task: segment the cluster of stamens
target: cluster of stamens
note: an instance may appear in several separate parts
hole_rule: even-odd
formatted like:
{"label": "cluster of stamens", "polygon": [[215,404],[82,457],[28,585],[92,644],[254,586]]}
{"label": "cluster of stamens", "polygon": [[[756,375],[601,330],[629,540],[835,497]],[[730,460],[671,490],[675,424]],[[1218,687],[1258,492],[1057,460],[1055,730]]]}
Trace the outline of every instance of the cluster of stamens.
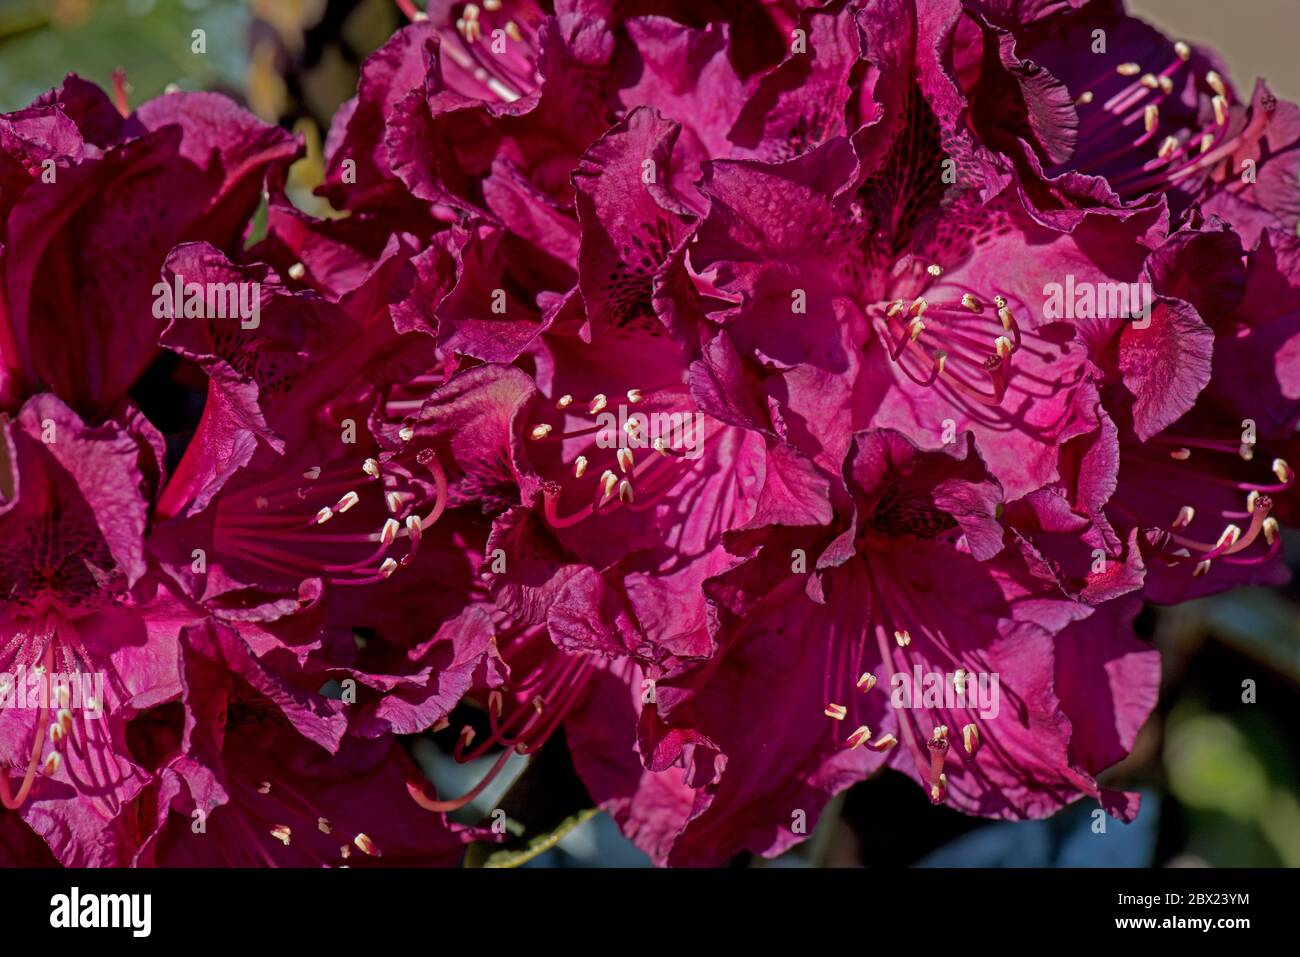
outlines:
{"label": "cluster of stamens", "polygon": [[[1136,167],[1107,180],[1121,195],[1136,195],[1153,190],[1168,188],[1200,172],[1204,172],[1233,153],[1241,141],[1256,134],[1267,118],[1256,114],[1247,127],[1228,137],[1229,107],[1228,90],[1220,74],[1208,69],[1200,79],[1209,93],[1213,119],[1205,128],[1180,130],[1167,134],[1155,145],[1161,126],[1161,108],[1165,100],[1175,95],[1176,79],[1188,65],[1193,51],[1181,41],[1174,45],[1174,58],[1157,72],[1149,71],[1137,62],[1123,62],[1088,86],[1074,100],[1080,114],[1080,136],[1075,155],[1088,158],[1085,164],[1074,167],[1080,172],[1094,172],[1118,158],[1128,158],[1133,150],[1154,146],[1154,156]],[[1087,156],[1091,147],[1119,138],[1121,145],[1101,155]],[[1119,77],[1119,89],[1102,99]]]}
{"label": "cluster of stamens", "polygon": [[[368,457],[359,467],[342,465],[327,472],[314,465],[297,477],[277,480],[232,493],[218,501],[218,525],[223,537],[223,554],[288,575],[317,576],[332,584],[350,586],[371,584],[386,579],[416,558],[423,533],[438,520],[447,503],[447,478],[432,449],[403,449],[381,462]],[[378,530],[334,530],[360,502],[369,489],[381,497],[387,515]],[[413,464],[431,475],[436,491],[433,503],[423,517],[415,509],[426,499],[411,480]],[[408,426],[400,434],[408,443],[415,433]]]}
{"label": "cluster of stamens", "polygon": [[[571,478],[546,482],[543,489],[544,514],[554,528],[569,527],[594,516],[607,516],[623,508],[638,512],[653,507],[673,486],[686,454],[661,436],[650,437],[638,416],[627,417],[619,436],[615,427],[593,421],[610,407],[610,397],[602,393],[581,404],[568,394],[562,395],[553,404],[570,422],[572,426],[562,431],[546,421],[528,427],[527,437],[533,443],[560,443],[583,450],[564,462]],[[580,480],[590,481],[592,475],[596,475],[590,500],[572,512],[562,513],[560,506],[567,485]],[[632,388],[625,391],[625,402],[631,406],[641,405],[647,396],[641,389]],[[703,441],[705,436],[695,435],[695,442]]]}
{"label": "cluster of stamens", "polygon": [[[1190,534],[1190,527],[1197,518],[1197,511],[1193,505],[1183,504],[1168,527],[1171,544],[1178,549],[1165,557],[1166,563],[1174,567],[1194,560],[1193,575],[1199,577],[1209,572],[1213,562],[1221,560],[1229,564],[1252,565],[1275,560],[1281,551],[1280,525],[1271,513],[1274,507],[1273,496],[1291,490],[1295,481],[1295,472],[1284,459],[1274,458],[1270,466],[1274,481],[1241,481],[1207,472],[1199,476],[1202,480],[1229,487],[1245,495],[1241,510],[1223,510],[1219,517],[1225,522],[1215,542],[1202,541]],[[1157,439],[1152,442],[1157,455],[1164,453],[1174,463],[1188,463],[1208,454],[1235,455],[1243,462],[1252,462],[1255,456],[1255,445],[1250,442],[1237,444],[1212,440],[1197,440],[1182,437]],[[1263,553],[1243,554],[1262,539],[1266,549]],[[1159,467],[1159,460],[1144,459],[1145,463]]]}
{"label": "cluster of stamens", "polygon": [[[875,310],[891,360],[915,383],[928,388],[941,381],[971,399],[989,405],[1000,404],[1009,386],[1012,358],[1022,347],[1021,332],[1007,297],[997,293],[987,302],[971,290],[960,289],[951,300],[927,289],[926,294],[910,299],[896,299]],[[942,270],[934,264],[926,270],[931,279],[941,276]],[[996,321],[991,343],[987,326]]]}
{"label": "cluster of stamens", "polygon": [[[487,92],[504,103],[513,102],[535,88],[537,52],[531,27],[524,10],[517,18],[505,13],[505,0],[481,0],[481,3],[465,3],[453,24],[442,25],[444,38],[440,50]],[[398,5],[409,19],[415,22],[427,20],[428,16],[414,7],[410,0],[397,0]]]}

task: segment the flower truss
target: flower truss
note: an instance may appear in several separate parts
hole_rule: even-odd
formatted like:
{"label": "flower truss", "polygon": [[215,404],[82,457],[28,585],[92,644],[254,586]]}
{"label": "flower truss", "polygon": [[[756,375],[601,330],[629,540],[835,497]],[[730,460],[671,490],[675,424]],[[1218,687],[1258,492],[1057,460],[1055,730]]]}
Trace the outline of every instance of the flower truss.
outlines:
{"label": "flower truss", "polygon": [[[1140,802],[1102,774],[1128,754],[1158,695],[1160,658],[1132,629],[1138,609],[1285,578],[1280,527],[1293,519],[1300,376],[1300,108],[1232,78],[1211,50],[1166,38],[1110,0],[859,0],[630,4],[601,0],[431,2],[426,11],[402,0],[409,22],[372,56],[328,136],[321,196],[343,215],[318,221],[287,200],[286,173],[302,146],[215,93],[169,93],[131,110],[121,83],[108,93],[75,76],[0,123],[0,860],[75,866],[450,864],[499,833],[453,819],[516,754],[531,755],[560,733],[587,793],[659,865],[721,865],[743,851],[775,856],[804,838],[831,796],[887,767],[912,777],[928,800],[980,817],[1038,818],[1085,799],[1128,821]],[[409,755],[410,737],[443,730],[469,712],[453,756],[493,762],[469,793],[437,795]]]}

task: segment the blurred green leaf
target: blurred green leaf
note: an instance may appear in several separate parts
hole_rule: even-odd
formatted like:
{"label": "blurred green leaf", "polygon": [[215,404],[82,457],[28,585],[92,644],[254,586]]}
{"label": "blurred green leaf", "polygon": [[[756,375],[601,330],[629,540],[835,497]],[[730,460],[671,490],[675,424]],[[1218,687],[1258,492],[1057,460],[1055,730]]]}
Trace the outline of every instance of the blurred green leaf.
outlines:
{"label": "blurred green leaf", "polygon": [[[69,71],[107,87],[114,68],[126,69],[132,106],[159,93],[173,83],[184,89],[242,88],[248,60],[246,45],[249,13],[243,0],[104,0],[85,4],[89,16],[66,24],[51,17],[51,3],[6,3],[0,15],[0,110],[8,111],[20,108],[48,89],[58,85]],[[192,53],[192,32],[198,28],[206,32],[206,53]]]}

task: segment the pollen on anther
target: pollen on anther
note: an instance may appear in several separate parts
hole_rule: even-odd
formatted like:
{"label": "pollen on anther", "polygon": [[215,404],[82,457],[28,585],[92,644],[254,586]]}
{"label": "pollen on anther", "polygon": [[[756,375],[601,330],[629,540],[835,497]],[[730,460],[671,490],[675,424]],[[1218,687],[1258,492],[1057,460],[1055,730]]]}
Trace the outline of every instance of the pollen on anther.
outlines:
{"label": "pollen on anther", "polygon": [[1274,517],[1270,516],[1262,522],[1262,531],[1265,537],[1266,542],[1270,547],[1274,544],[1276,539],[1280,532],[1279,524]]}
{"label": "pollen on anther", "polygon": [[368,855],[373,857],[377,857],[381,856],[377,847],[369,836],[364,833],[358,833],[352,842],[361,850]]}
{"label": "pollen on anther", "polygon": [[1211,567],[1211,560],[1203,560],[1198,563],[1193,572],[1193,577],[1201,577],[1207,573]]}
{"label": "pollen on anther", "polygon": [[271,792],[272,788],[271,782],[267,781],[262,781],[257,788],[257,792],[261,795],[266,795]]}
{"label": "pollen on anther", "polygon": [[1139,64],[1134,62],[1126,62],[1116,66],[1116,72],[1121,76],[1135,76],[1141,72],[1141,68]]}
{"label": "pollen on anther", "polygon": [[1209,70],[1204,77],[1207,84],[1217,95],[1226,97],[1227,93],[1226,87],[1220,75],[1215,70]]}
{"label": "pollen on anther", "polygon": [[1183,61],[1189,61],[1191,54],[1191,48],[1186,42],[1179,40],[1174,45],[1174,50],[1176,55]]}
{"label": "pollen on anther", "polygon": [[397,514],[402,511],[402,501],[400,495],[396,492],[391,491],[385,494],[385,501],[387,508],[390,513]]}
{"label": "pollen on anther", "polygon": [[360,500],[359,495],[354,491],[350,490],[341,497],[334,507],[335,511],[339,513],[344,513],[356,505]]}
{"label": "pollen on anther", "polygon": [[588,459],[583,455],[579,455],[574,462],[574,474],[575,478],[581,478],[584,474],[588,465]]}
{"label": "pollen on anther", "polygon": [[288,268],[288,276],[295,281],[300,281],[306,276],[306,269],[304,264],[300,262],[295,262]]}
{"label": "pollen on anther", "polygon": [[620,500],[625,504],[631,504],[635,497],[634,488],[630,482],[625,479],[619,482],[618,492]]}
{"label": "pollen on anther", "polygon": [[379,575],[383,578],[388,578],[398,569],[398,562],[394,559],[390,557],[385,559],[381,565],[379,571]]}
{"label": "pollen on anther", "polygon": [[870,738],[871,731],[868,726],[864,725],[859,727],[846,739],[846,743],[851,750],[856,750]]}
{"label": "pollen on anther", "polygon": [[994,296],[994,302],[995,308],[1000,309],[1006,308],[1008,305],[1008,301],[1005,296],[998,294]]}
{"label": "pollen on anther", "polygon": [[620,447],[616,453],[616,458],[621,471],[625,474],[631,472],[634,466],[634,456],[632,450],[626,447]]}
{"label": "pollen on anther", "polygon": [[1191,450],[1185,447],[1181,447],[1170,452],[1170,457],[1178,461],[1187,461],[1191,456]]}
{"label": "pollen on anther", "polygon": [[894,635],[896,642],[900,648],[907,647],[911,641],[911,637],[909,631],[905,629],[900,630],[895,630]]}
{"label": "pollen on anther", "polygon": [[900,299],[892,302],[886,309],[886,317],[893,318],[903,311],[906,307],[906,302]]}
{"label": "pollen on anther", "polygon": [[1152,132],[1157,127],[1159,120],[1159,107],[1155,104],[1148,104],[1144,109],[1144,128],[1147,133]]}
{"label": "pollen on anther", "polygon": [[1275,458],[1272,464],[1272,470],[1281,482],[1286,483],[1291,482],[1292,472],[1287,462],[1280,458]]}
{"label": "pollen on anther", "polygon": [[315,524],[320,525],[328,521],[332,518],[334,513],[333,510],[328,507],[322,507],[317,513],[314,520]]}
{"label": "pollen on anther", "polygon": [[1187,527],[1193,520],[1195,516],[1195,509],[1191,506],[1187,505],[1183,505],[1173,523],[1173,529]]}
{"label": "pollen on anther", "polygon": [[1227,121],[1228,103],[1226,97],[1217,94],[1212,100],[1212,105],[1214,110],[1216,125],[1220,126],[1225,125]]}
{"label": "pollen on anther", "polygon": [[865,693],[871,691],[877,683],[877,679],[875,675],[870,672],[864,672],[857,681],[856,686],[859,690]]}
{"label": "pollen on anther", "polygon": [[1156,76],[1151,73],[1145,73],[1140,77],[1139,82],[1141,85],[1149,89],[1155,89],[1159,87],[1159,82]]}
{"label": "pollen on anther", "polygon": [[1004,336],[999,336],[995,341],[996,352],[999,357],[1004,359],[1011,355],[1013,351],[1013,346],[1011,340]]}
{"label": "pollen on anther", "polygon": [[290,826],[281,824],[273,826],[270,830],[270,834],[286,846],[290,846],[292,833]]}
{"label": "pollen on anther", "polygon": [[556,401],[555,406],[558,409],[562,410],[568,407],[573,401],[573,396],[569,394],[564,394]]}
{"label": "pollen on anther", "polygon": [[44,764],[44,773],[48,776],[52,776],[57,773],[61,766],[62,762],[62,755],[57,751],[52,751],[48,756]]}
{"label": "pollen on anther", "polygon": [[635,404],[641,402],[644,398],[642,390],[634,388],[626,391],[626,397],[629,403]]}
{"label": "pollen on anther", "polygon": [[368,458],[363,462],[362,469],[365,474],[373,478],[378,478],[380,475],[380,467],[378,461],[373,458]]}
{"label": "pollen on anther", "polygon": [[607,397],[603,394],[597,394],[592,400],[589,406],[589,413],[594,415],[604,410],[608,403]]}
{"label": "pollen on anther", "polygon": [[970,293],[965,293],[961,299],[961,305],[968,310],[975,313],[979,313],[983,311],[983,304],[979,299]]}
{"label": "pollen on anther", "polygon": [[937,264],[930,264],[925,271],[932,277],[939,277],[942,273],[942,267]]}
{"label": "pollen on anther", "polygon": [[963,742],[963,746],[967,754],[974,756],[980,745],[980,738],[977,726],[972,723],[968,723],[962,728]]}
{"label": "pollen on anther", "polygon": [[400,530],[400,526],[396,519],[389,517],[385,522],[381,529],[380,536],[381,543],[386,546],[392,544],[395,540]]}
{"label": "pollen on anther", "polygon": [[1094,95],[1092,91],[1085,91],[1076,98],[1075,103],[1077,105],[1086,105],[1092,102],[1094,98]]}
{"label": "pollen on anther", "polygon": [[824,712],[826,716],[838,721],[844,720],[847,715],[847,708],[842,705],[834,703],[829,703],[826,707]]}
{"label": "pollen on anther", "polygon": [[552,430],[552,426],[546,423],[535,426],[530,432],[530,437],[534,440],[540,440],[545,438]]}
{"label": "pollen on anther", "polygon": [[414,428],[410,426],[404,426],[399,429],[398,435],[401,442],[409,442],[414,438],[415,432]]}
{"label": "pollen on anther", "polygon": [[1216,544],[1216,548],[1233,545],[1240,539],[1242,532],[1241,528],[1234,524],[1228,524],[1222,531]]}

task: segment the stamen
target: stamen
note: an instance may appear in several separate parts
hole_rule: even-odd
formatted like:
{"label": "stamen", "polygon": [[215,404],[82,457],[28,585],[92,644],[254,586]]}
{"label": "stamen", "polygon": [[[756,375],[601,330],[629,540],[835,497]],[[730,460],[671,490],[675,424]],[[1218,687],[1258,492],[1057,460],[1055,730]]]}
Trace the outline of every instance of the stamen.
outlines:
{"label": "stamen", "polygon": [[980,746],[980,736],[977,726],[973,723],[968,723],[962,728],[963,738],[963,746],[968,755],[974,756]]}
{"label": "stamen", "polygon": [[911,637],[909,631],[905,629],[901,630],[895,630],[894,635],[896,642],[900,648],[906,648],[911,642]]}
{"label": "stamen", "polygon": [[864,693],[871,691],[875,686],[877,682],[876,676],[869,672],[864,672],[858,680],[856,684],[857,688]]}
{"label": "stamen", "polygon": [[824,712],[826,716],[838,721],[844,720],[847,715],[847,708],[841,704],[830,703],[826,707]]}

